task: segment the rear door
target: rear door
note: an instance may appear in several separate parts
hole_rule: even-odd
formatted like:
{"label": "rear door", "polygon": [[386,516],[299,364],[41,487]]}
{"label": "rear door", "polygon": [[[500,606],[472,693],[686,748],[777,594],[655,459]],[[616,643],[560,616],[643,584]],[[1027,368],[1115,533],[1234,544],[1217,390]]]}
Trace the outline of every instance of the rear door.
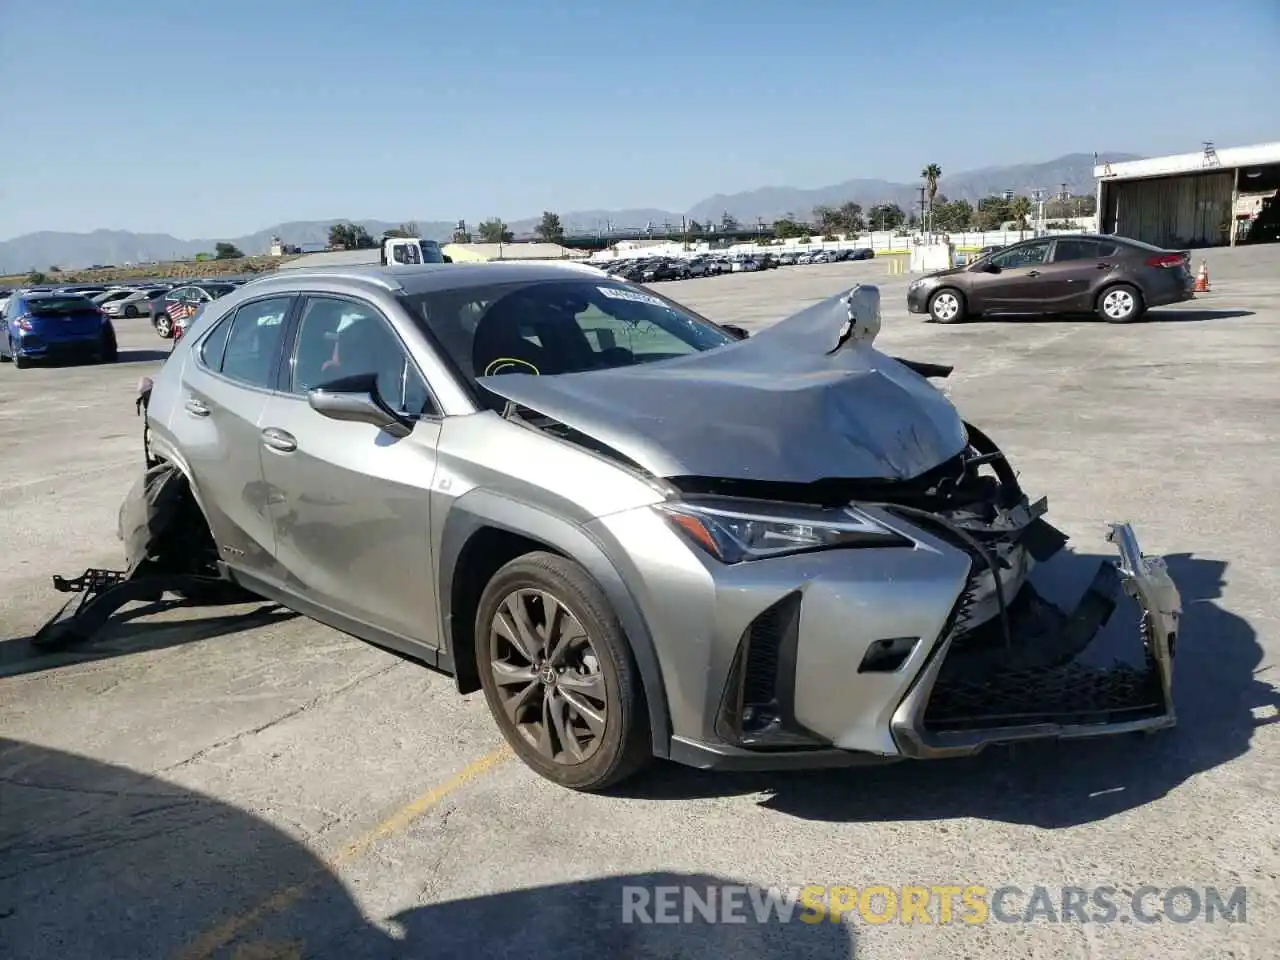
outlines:
{"label": "rear door", "polygon": [[1062,237],[1055,239],[1050,262],[1043,267],[1042,284],[1046,305],[1051,312],[1088,312],[1092,310],[1094,296],[1099,284],[1114,267],[1114,260],[1104,260],[1104,252],[1114,252],[1115,243],[1105,243],[1095,238]]}
{"label": "rear door", "polygon": [[248,572],[274,579],[278,573],[274,562],[275,538],[269,507],[270,494],[263,481],[260,422],[274,383],[274,377],[283,347],[285,323],[297,300],[291,295],[279,295],[246,302],[214,326],[192,348],[183,376],[183,392],[167,428],[178,438],[209,521],[222,560]]}
{"label": "rear door", "polygon": [[[258,439],[275,527],[276,550],[287,588],[343,618],[377,629],[381,637],[358,634],[415,655],[439,645],[438,616],[430,536],[430,491],[435,472],[440,419],[424,378],[386,317],[373,304],[358,298],[312,294],[301,305],[296,334],[281,376],[280,391],[267,401]],[[310,408],[307,391],[335,379],[369,373],[377,375],[380,395],[390,407],[415,420],[411,434],[399,439],[370,424],[332,420]]]}

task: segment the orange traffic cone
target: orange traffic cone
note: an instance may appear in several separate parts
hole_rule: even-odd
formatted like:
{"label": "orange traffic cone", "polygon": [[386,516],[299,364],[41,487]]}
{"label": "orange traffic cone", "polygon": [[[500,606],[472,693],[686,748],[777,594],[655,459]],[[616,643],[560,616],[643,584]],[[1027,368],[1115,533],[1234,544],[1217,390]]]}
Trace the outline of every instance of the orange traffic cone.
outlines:
{"label": "orange traffic cone", "polygon": [[1207,261],[1202,260],[1197,279],[1193,289],[1195,293],[1210,292],[1210,282]]}

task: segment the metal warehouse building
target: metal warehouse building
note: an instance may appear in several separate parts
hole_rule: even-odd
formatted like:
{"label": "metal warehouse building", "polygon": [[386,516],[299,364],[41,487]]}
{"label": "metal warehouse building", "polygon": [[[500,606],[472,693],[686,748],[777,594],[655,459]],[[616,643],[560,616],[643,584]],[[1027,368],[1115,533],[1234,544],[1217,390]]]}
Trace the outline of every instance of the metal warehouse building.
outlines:
{"label": "metal warehouse building", "polygon": [[1119,235],[1174,249],[1276,241],[1280,207],[1274,201],[1280,185],[1280,143],[1218,149],[1208,142],[1200,152],[1098,165],[1094,171],[1098,186],[1097,204],[1100,232]]}

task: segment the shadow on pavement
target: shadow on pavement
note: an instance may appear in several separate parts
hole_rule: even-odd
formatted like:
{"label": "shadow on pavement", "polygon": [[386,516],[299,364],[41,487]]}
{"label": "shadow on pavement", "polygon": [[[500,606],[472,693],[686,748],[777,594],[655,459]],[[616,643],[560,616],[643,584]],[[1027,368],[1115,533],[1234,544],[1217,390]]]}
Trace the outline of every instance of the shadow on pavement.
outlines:
{"label": "shadow on pavement", "polygon": [[[1280,706],[1280,690],[1255,677],[1264,656],[1254,630],[1246,621],[1219,606],[1226,562],[1179,554],[1165,557],[1184,602],[1173,677],[1178,727],[1150,736],[1135,735],[990,748],[976,757],[797,773],[729,775],[664,765],[636,783],[619,787],[623,795],[665,799],[767,792],[762,805],[801,819],[836,822],[863,822],[975,818],[1054,829],[1100,820],[1159,799],[1196,775],[1245,755],[1255,728],[1278,720],[1254,718],[1254,709]],[[1075,592],[1102,557],[1062,553],[1036,575],[1053,571],[1056,590],[1044,591],[1053,601],[1069,606],[1068,590]],[[1137,626],[1136,607],[1123,600],[1102,639],[1118,641]]]}
{"label": "shadow on pavement", "polygon": [[[845,960],[854,955],[850,928],[828,922],[800,923],[798,910],[789,922],[755,920],[750,889],[738,893],[749,922],[710,924],[696,915],[691,923],[623,923],[625,897],[654,904],[661,886],[693,885],[701,898],[709,884],[733,883],[716,877],[667,874],[620,876],[512,891],[415,907],[374,925],[329,866],[291,837],[249,813],[179,786],[94,760],[17,741],[0,740],[0,956],[32,960],[163,958],[246,960],[493,957],[551,958],[794,958]],[[421,891],[405,888],[396,899],[413,902]]]}
{"label": "shadow on pavement", "polygon": [[119,350],[117,363],[131,363],[164,361],[169,356],[170,350],[150,349],[142,349],[138,350]]}
{"label": "shadow on pavement", "polygon": [[[1238,309],[1166,308],[1153,308],[1132,325],[1152,323],[1204,322],[1255,316],[1255,311]],[[1037,314],[1018,315],[982,315],[978,322],[989,323],[1048,323],[1071,322],[1095,322],[1101,324],[1107,322],[1093,314],[1063,315]]]}
{"label": "shadow on pavement", "polygon": [[[262,601],[240,606],[237,612],[208,615],[211,609],[182,601],[163,601],[128,607],[112,616],[107,625],[92,639],[61,649],[47,650],[34,646],[30,636],[0,641],[0,678],[40,672],[75,664],[122,656],[147,650],[163,649],[214,638],[245,630],[278,624],[297,617],[296,612]],[[161,614],[176,610],[192,610],[201,612],[193,619],[162,619],[146,623],[132,623],[141,617]]]}

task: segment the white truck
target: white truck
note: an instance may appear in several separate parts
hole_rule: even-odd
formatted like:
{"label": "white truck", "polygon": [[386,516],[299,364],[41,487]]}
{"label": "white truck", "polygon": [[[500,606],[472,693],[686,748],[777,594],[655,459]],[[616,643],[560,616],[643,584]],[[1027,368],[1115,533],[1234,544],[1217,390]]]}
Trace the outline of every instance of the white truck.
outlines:
{"label": "white truck", "polygon": [[412,237],[384,236],[377,248],[367,249],[329,251],[304,255],[280,265],[277,270],[306,269],[327,266],[348,266],[369,264],[402,265],[451,262],[437,241]]}

